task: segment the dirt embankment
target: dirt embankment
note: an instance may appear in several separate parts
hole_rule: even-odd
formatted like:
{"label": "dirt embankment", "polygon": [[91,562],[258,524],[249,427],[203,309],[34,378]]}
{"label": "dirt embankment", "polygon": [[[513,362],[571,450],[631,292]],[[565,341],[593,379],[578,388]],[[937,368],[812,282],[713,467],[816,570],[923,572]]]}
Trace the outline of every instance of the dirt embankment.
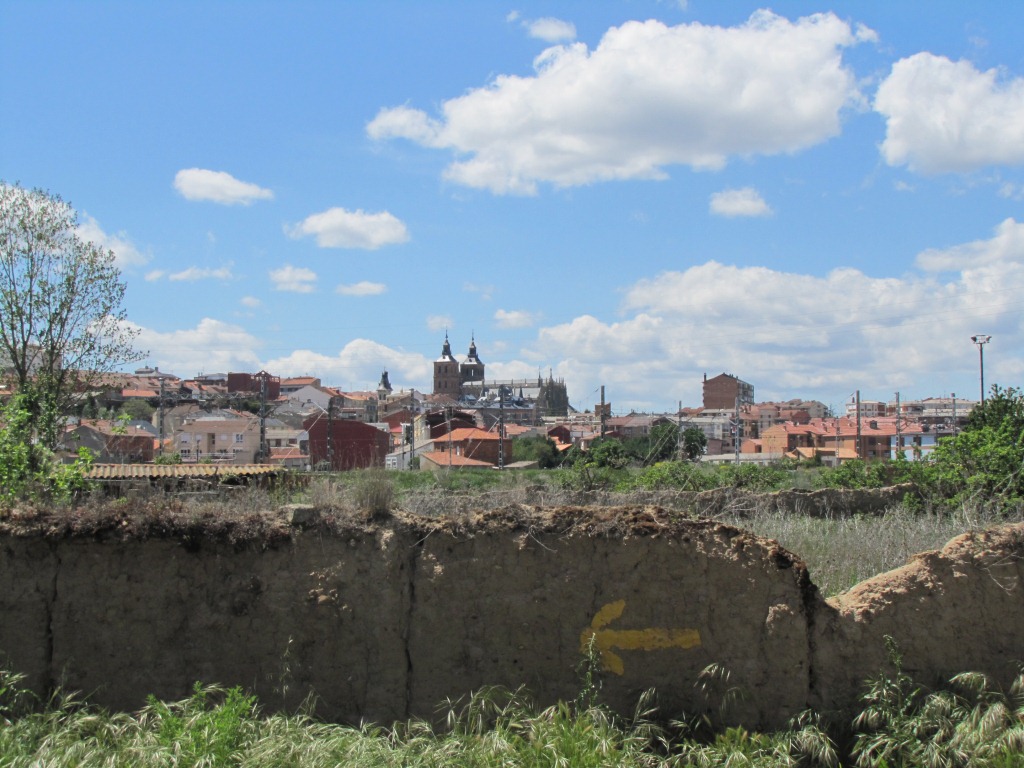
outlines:
{"label": "dirt embankment", "polygon": [[886,667],[884,635],[898,640],[908,672],[937,677],[971,668],[1006,678],[1013,660],[1024,658],[1023,525],[962,538],[828,602],[820,598],[801,560],[772,542],[712,521],[681,521],[658,506],[547,508],[512,506],[455,521],[400,514],[373,523],[297,508],[226,519],[173,513],[53,519],[41,514],[0,525],[0,649],[39,691],[60,681],[111,707],[132,709],[150,693],[167,698],[184,697],[195,679],[254,689],[268,706],[294,707],[312,691],[319,699],[318,714],[346,722],[434,716],[437,704],[486,685],[527,686],[541,703],[574,696],[580,687],[576,669],[588,645],[603,670],[603,699],[627,713],[643,690],[656,687],[661,711],[667,718],[714,707],[694,685],[704,667],[719,663],[745,693],[731,713],[753,727],[776,727],[807,706],[825,709],[849,707],[866,678]]}

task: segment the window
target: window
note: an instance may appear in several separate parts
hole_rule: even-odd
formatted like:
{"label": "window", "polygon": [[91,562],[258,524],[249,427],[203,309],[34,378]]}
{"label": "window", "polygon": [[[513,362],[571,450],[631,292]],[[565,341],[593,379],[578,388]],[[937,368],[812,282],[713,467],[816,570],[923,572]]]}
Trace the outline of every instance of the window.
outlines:
{"label": "window", "polygon": [[234,433],[234,442],[237,444],[242,444],[244,441],[244,434],[240,433]]}

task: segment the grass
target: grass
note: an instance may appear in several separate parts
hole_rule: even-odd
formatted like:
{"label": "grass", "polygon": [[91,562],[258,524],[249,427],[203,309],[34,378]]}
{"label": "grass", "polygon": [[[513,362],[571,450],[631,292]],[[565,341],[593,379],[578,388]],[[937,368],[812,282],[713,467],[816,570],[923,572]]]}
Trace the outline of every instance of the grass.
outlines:
{"label": "grass", "polygon": [[308,713],[264,714],[255,699],[237,688],[197,685],[188,699],[169,703],[152,700],[138,713],[110,713],[60,693],[46,703],[31,702],[16,675],[0,671],[0,768],[122,766],[138,768],[220,766],[355,766],[543,766],[571,768],[593,766],[856,766],[863,768],[910,766],[932,768],[1024,766],[1024,673],[1004,693],[981,674],[958,674],[943,691],[924,691],[897,668],[896,674],[871,680],[862,698],[863,711],[836,737],[811,712],[799,716],[786,731],[758,734],[737,726],[712,732],[704,720],[662,722],[649,706],[650,694],[642,696],[632,718],[617,718],[597,701],[597,689],[583,690],[576,700],[539,709],[525,692],[485,688],[463,702],[447,703],[442,728],[416,719],[387,726],[365,725],[354,727],[321,722]]}
{"label": "grass", "polygon": [[[774,539],[804,560],[808,567],[811,579],[825,596],[832,596],[850,588],[863,580],[903,565],[914,554],[942,547],[956,535],[1010,521],[1004,514],[990,507],[964,508],[937,513],[918,512],[900,504],[879,515],[838,516],[821,518],[769,510],[722,515],[720,519],[764,537]],[[1015,519],[1022,520],[1019,511]]]}

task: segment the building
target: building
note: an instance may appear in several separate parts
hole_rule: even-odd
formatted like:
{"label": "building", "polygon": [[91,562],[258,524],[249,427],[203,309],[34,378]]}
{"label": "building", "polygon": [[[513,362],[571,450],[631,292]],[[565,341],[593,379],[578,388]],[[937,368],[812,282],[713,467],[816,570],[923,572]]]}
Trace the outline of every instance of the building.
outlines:
{"label": "building", "polygon": [[710,379],[705,374],[703,384],[703,406],[704,410],[713,409],[733,410],[737,408],[754,404],[754,386],[730,374],[723,373]]}
{"label": "building", "polygon": [[141,463],[154,461],[154,439],[152,433],[137,426],[122,423],[116,420],[82,420],[79,424],[66,430],[62,445],[64,450],[74,453],[81,447],[89,449],[96,463]]}
{"label": "building", "polygon": [[333,471],[341,471],[385,466],[385,457],[390,453],[390,433],[376,426],[355,420],[337,419],[329,421],[321,415],[308,417],[303,426],[309,436],[309,458],[314,469],[326,466]]}
{"label": "building", "polygon": [[485,373],[485,365],[478,356],[474,337],[471,341],[467,357],[463,362],[459,362],[453,355],[448,337],[446,333],[441,355],[433,364],[433,394],[447,396],[457,400],[466,393],[465,386],[470,385],[482,386]]}
{"label": "building", "polygon": [[242,464],[254,464],[260,451],[260,428],[258,419],[249,415],[245,417],[223,419],[211,418],[185,419],[174,437],[174,446],[184,463],[203,462]]}

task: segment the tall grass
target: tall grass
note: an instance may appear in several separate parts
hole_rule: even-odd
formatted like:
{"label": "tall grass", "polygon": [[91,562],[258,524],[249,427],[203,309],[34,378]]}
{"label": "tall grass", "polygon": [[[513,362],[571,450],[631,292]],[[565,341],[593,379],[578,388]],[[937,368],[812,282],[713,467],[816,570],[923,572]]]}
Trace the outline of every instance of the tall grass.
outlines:
{"label": "tall grass", "polygon": [[701,720],[657,724],[648,695],[642,696],[632,718],[617,718],[585,691],[575,700],[539,709],[522,690],[484,689],[461,702],[449,703],[441,729],[416,719],[386,727],[371,725],[352,727],[320,722],[308,714],[263,714],[254,698],[236,689],[197,685],[189,698],[171,704],[152,700],[138,714],[110,713],[64,694],[31,708],[16,676],[0,672],[0,768],[121,766],[190,768],[204,766],[302,766],[332,768],[336,766],[547,766],[554,767],[623,766],[854,766],[865,768],[900,766],[934,768],[1024,766],[1024,673],[1004,692],[982,675],[968,673],[956,676],[945,690],[927,692],[897,669],[897,674],[873,679],[862,698],[863,710],[844,730],[852,731],[844,759],[833,735],[810,713],[804,713],[785,731],[758,734],[738,726],[715,732],[701,728]]}
{"label": "tall grass", "polygon": [[921,512],[900,504],[878,515],[817,517],[766,509],[723,515],[718,518],[764,537],[774,539],[804,560],[808,567],[811,579],[826,596],[832,596],[850,588],[863,580],[903,565],[914,554],[940,548],[957,535],[1008,521],[1007,517],[994,507],[968,507],[936,513]]}

